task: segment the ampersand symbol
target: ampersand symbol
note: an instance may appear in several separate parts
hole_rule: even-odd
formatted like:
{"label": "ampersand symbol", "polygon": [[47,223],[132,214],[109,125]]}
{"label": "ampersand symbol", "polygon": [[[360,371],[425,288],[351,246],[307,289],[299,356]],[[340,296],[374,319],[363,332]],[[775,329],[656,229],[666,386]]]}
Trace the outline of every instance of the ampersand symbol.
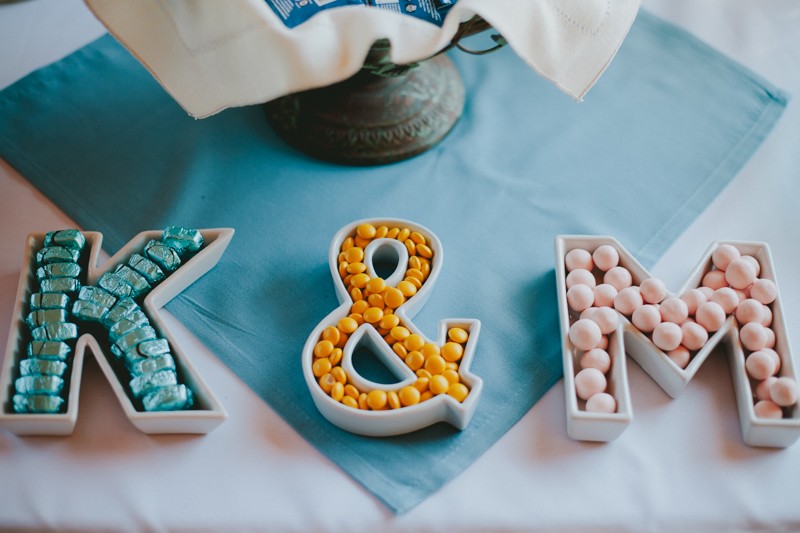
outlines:
{"label": "ampersand symbol", "polygon": [[[440,240],[428,229],[404,220],[367,220],[351,223],[336,234],[331,244],[329,259],[337,297],[341,305],[317,325],[305,344],[302,360],[304,376],[316,406],[328,420],[345,430],[362,435],[383,436],[403,434],[443,421],[462,430],[474,414],[483,381],[469,371],[481,323],[475,319],[448,319],[440,321],[438,339],[434,342],[425,337],[411,320],[427,301],[441,270],[443,255]],[[397,383],[387,385],[372,381],[359,374],[353,363],[353,352],[360,346],[368,348],[398,379]]]}

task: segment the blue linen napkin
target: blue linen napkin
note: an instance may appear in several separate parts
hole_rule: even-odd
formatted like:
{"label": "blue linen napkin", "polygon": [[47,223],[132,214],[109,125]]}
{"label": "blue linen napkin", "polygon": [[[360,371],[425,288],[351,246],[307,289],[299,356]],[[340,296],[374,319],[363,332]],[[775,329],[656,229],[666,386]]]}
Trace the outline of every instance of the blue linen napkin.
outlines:
{"label": "blue linen napkin", "polygon": [[[199,122],[188,117],[133,58],[108,35],[0,93],[0,154],[82,226],[103,232],[110,253],[139,231],[174,224],[195,227],[233,226],[238,233],[216,269],[170,304],[168,309],[301,434],[396,513],[407,511],[461,472],[498,439],[562,376],[552,251],[554,235],[565,233],[614,234],[647,268],[728,183],[769,132],[787,103],[781,91],[674,27],[642,12],[615,60],[584,103],[576,104],[526,67],[510,50],[480,58],[454,54],[469,94],[463,119],[441,145],[414,160],[378,168],[346,168],[312,160],[285,146],[268,127],[261,107],[231,109]],[[332,426],[315,409],[302,377],[299,354],[310,331],[337,305],[327,263],[327,249],[334,232],[351,221],[368,217],[407,218],[430,228],[441,238],[446,258],[438,284],[416,323],[431,337],[440,318],[475,317],[483,322],[473,369],[486,382],[480,405],[470,425],[461,432],[442,424],[406,436],[378,439],[351,435]]]}

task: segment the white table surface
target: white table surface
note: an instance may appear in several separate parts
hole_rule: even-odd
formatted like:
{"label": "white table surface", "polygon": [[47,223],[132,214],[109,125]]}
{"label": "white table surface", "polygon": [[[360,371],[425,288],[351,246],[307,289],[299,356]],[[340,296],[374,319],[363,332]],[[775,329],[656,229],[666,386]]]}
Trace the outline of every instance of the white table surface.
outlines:
{"label": "white table surface", "polygon": [[[169,323],[190,343],[198,369],[229,410],[229,419],[208,436],[146,436],[129,424],[94,360],[85,364],[78,423],[73,435],[65,438],[19,437],[0,429],[0,529],[68,529],[292,531],[590,531],[663,530],[690,531],[800,530],[800,443],[785,449],[750,448],[742,443],[730,376],[723,353],[713,355],[679,399],[671,400],[634,362],[628,362],[635,420],[619,439],[609,444],[574,442],[566,436],[563,390],[560,381],[488,452],[443,489],[406,514],[397,517],[305,441],[173,319]],[[800,347],[800,259],[800,103],[793,99],[773,132],[743,170],[672,247],[652,271],[675,290],[713,239],[752,240],[770,242],[797,364]],[[791,93],[800,94],[800,4],[794,0],[645,0],[645,7],[685,28]],[[33,70],[66,55],[103,33],[103,29],[78,0],[33,0],[0,5],[0,89]],[[5,347],[26,234],[75,224],[0,159],[0,345]]]}

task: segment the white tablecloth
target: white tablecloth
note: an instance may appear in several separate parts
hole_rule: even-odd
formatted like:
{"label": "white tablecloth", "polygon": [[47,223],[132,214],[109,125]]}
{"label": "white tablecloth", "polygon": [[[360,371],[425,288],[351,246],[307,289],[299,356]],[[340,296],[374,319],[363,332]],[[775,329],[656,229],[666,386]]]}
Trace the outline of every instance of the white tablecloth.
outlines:
{"label": "white tablecloth", "polygon": [[[723,353],[713,355],[679,399],[672,400],[634,363],[629,363],[635,421],[616,442],[599,444],[571,441],[566,435],[562,386],[558,383],[505,437],[445,488],[402,517],[396,517],[301,438],[231,372],[198,344],[196,366],[229,410],[229,419],[208,436],[145,436],[128,423],[94,360],[85,365],[79,419],[74,435],[66,438],[18,437],[0,429],[0,529],[259,530],[284,531],[576,531],[675,530],[679,531],[800,530],[800,443],[782,450],[747,447],[741,440],[731,380]],[[744,169],[673,246],[652,272],[676,289],[713,239],[766,241],[771,245],[796,360],[800,351],[800,275],[800,241],[796,235],[800,224],[800,103],[791,101],[780,123]],[[800,5],[794,0],[755,2],[748,0],[648,0],[644,7],[682,26],[791,93],[800,93]],[[104,31],[78,0],[34,0],[0,5],[0,88],[89,42]],[[74,225],[56,207],[0,159],[0,345],[5,347],[26,233]],[[192,335],[172,320],[180,335],[192,343]]]}

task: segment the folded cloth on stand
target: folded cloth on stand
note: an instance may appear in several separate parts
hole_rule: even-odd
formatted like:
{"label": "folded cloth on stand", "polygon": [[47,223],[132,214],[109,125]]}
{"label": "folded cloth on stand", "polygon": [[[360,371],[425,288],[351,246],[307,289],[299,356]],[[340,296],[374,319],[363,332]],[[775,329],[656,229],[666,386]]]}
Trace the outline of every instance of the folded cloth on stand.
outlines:
{"label": "folded cloth on stand", "polygon": [[[82,227],[103,232],[110,253],[142,229],[177,224],[192,227],[235,227],[237,234],[217,267],[170,303],[167,308],[307,440],[394,511],[405,512],[459,474],[508,431],[561,376],[562,369],[552,243],[556,234],[612,234],[648,269],[739,170],[775,124],[787,102],[781,91],[674,27],[642,12],[613,64],[585,102],[575,105],[506,49],[488,59],[453,54],[469,92],[463,119],[442,143],[418,158],[378,168],[347,168],[312,160],[285,146],[269,128],[261,106],[230,109],[204,121],[191,120],[131,56],[108,36],[66,58],[31,75],[0,93],[0,154]],[[302,375],[301,352],[309,333],[337,304],[326,254],[334,231],[355,220],[374,217],[406,218],[430,228],[441,239],[446,259],[433,294],[414,322],[429,336],[434,336],[438,320],[451,317],[480,318],[482,326],[472,369],[485,383],[475,416],[463,432],[441,424],[405,436],[379,439],[348,434],[329,423],[315,408]]]}
{"label": "folded cloth on stand", "polygon": [[488,21],[528,65],[576,99],[582,98],[609,64],[632,24],[639,7],[639,0],[460,0],[448,11],[442,26],[382,9],[355,5],[323,10],[296,27],[288,28],[282,17],[262,0],[196,0],[189,2],[170,0],[84,0],[117,39],[131,51],[189,114],[202,119],[225,108],[266,102],[287,94],[328,85],[349,78],[360,69],[370,47],[376,40],[386,38],[392,43],[391,58],[397,64],[413,63],[433,55],[451,41],[461,22],[476,14]]}

